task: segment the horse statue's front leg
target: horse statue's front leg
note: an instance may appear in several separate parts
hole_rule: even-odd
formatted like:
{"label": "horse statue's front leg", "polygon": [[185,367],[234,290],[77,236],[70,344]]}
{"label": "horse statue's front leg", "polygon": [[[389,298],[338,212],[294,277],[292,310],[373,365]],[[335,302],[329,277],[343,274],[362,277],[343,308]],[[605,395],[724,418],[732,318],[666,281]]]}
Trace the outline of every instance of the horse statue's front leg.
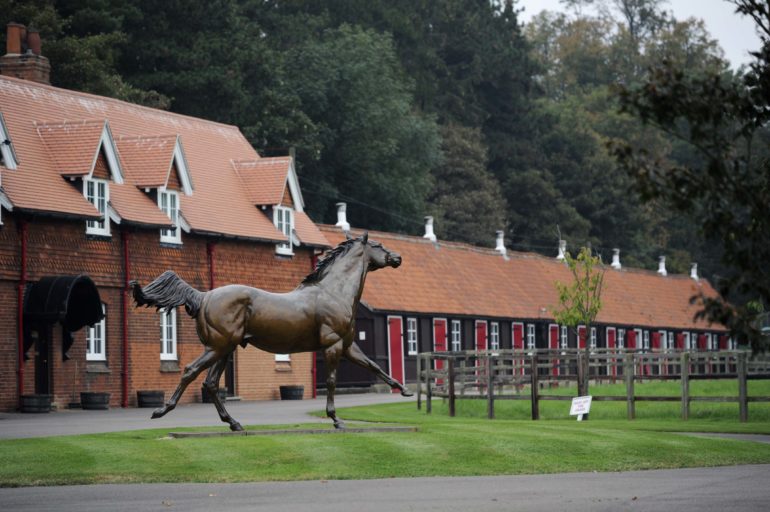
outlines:
{"label": "horse statue's front leg", "polygon": [[394,379],[380,368],[381,367],[364,354],[364,353],[354,341],[343,353],[347,359],[357,365],[370,371],[388,384],[391,388],[399,390],[402,396],[407,397],[413,396],[413,392],[409,391],[404,385]]}
{"label": "horse statue's front leg", "polygon": [[335,429],[345,429],[344,423],[337,417],[334,400],[334,396],[336,388],[337,374],[338,365],[343,351],[341,338],[333,345],[325,349],[324,354],[327,370],[327,398],[326,413],[329,418],[333,420]]}

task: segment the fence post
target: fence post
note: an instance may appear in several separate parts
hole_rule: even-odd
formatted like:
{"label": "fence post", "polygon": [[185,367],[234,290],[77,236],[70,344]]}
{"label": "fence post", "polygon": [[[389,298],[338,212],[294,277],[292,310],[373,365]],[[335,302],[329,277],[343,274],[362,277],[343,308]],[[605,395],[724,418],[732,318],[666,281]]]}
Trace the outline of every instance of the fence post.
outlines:
{"label": "fence post", "polygon": [[740,422],[748,422],[748,404],[747,381],[747,352],[742,352],[738,354],[737,368],[738,372],[739,400],[739,408]]}
{"label": "fence post", "polygon": [[690,405],[689,392],[690,354],[684,351],[681,355],[680,368],[681,366],[681,383],[682,401],[681,405],[682,413],[682,420],[689,420],[689,409]]}
{"label": "fence post", "polygon": [[449,357],[447,361],[448,381],[448,398],[449,416],[454,418],[455,414],[455,379],[454,362],[454,358]]}
{"label": "fence post", "polygon": [[538,388],[539,384],[538,369],[538,357],[537,353],[533,353],[530,360],[531,380],[531,410],[532,420],[539,420],[539,403]]}
{"label": "fence post", "polygon": [[422,364],[423,354],[419,354],[416,359],[417,387],[417,410],[421,410],[422,406],[422,381],[423,377],[421,368]]}
{"label": "fence post", "polygon": [[432,412],[432,374],[433,360],[432,356],[429,361],[425,370],[426,390],[426,413],[431,414]]}
{"label": "fence post", "polygon": [[494,401],[493,378],[493,360],[492,356],[489,352],[486,359],[487,371],[487,413],[488,419],[494,419]]}
{"label": "fence post", "polygon": [[634,355],[633,353],[626,353],[624,361],[624,375],[626,382],[627,413],[628,419],[631,420],[635,419],[635,406],[634,383],[635,376]]}

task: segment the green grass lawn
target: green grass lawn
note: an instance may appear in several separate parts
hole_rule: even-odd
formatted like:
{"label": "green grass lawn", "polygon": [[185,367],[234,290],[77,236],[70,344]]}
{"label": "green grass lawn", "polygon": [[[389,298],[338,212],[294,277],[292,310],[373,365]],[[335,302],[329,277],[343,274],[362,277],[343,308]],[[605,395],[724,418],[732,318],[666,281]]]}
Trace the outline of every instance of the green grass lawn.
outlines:
{"label": "green grass lawn", "polygon": [[[630,422],[625,420],[625,403],[595,403],[590,422],[579,422],[567,418],[568,402],[543,402],[543,420],[534,423],[517,409],[527,402],[500,402],[500,413],[517,419],[484,420],[484,401],[460,401],[456,418],[449,418],[442,400],[434,400],[434,414],[417,411],[413,402],[344,409],[339,412],[344,419],[417,425],[419,432],[330,435],[290,435],[173,439],[167,438],[168,429],[156,429],[131,432],[0,441],[0,486],[135,482],[230,482],[279,480],[383,478],[394,477],[519,474],[691,467],[757,463],[770,463],[770,445],[736,440],[698,438],[672,433],[678,431],[770,432],[769,404],[750,404],[750,423],[740,424],[736,414],[705,414],[686,423],[678,419],[678,409],[649,411],[648,417]],[[207,430],[221,430],[220,425]],[[711,407],[725,404],[702,404]]]}

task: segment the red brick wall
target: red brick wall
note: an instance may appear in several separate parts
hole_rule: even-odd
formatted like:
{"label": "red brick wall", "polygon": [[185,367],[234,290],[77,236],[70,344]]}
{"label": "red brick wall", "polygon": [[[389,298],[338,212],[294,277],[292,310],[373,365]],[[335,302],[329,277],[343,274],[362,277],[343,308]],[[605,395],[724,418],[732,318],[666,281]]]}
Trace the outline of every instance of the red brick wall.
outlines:
{"label": "red brick wall", "polygon": [[[112,239],[93,239],[85,236],[85,222],[36,217],[28,223],[28,281],[35,281],[44,276],[86,273],[94,280],[107,307],[107,365],[87,364],[85,359],[86,335],[85,329],[75,333],[69,361],[62,360],[62,332],[58,323],[53,327],[53,400],[60,406],[66,406],[81,391],[106,391],[111,393],[111,406],[119,406],[121,399],[122,343],[123,335],[123,254],[120,227],[112,224]],[[154,309],[134,308],[131,302],[128,315],[129,379],[129,405],[135,405],[137,389],[164,389],[168,398],[176,387],[184,367],[200,355],[203,349],[195,331],[194,321],[180,307],[177,313],[179,372],[161,372],[159,316]],[[260,287],[272,291],[288,291],[294,288],[310,270],[310,250],[298,249],[292,258],[278,257],[272,244],[221,239],[214,247],[215,286],[237,283]],[[192,286],[203,291],[208,290],[210,279],[206,245],[211,239],[183,233],[181,246],[160,245],[158,230],[137,230],[129,233],[130,277],[145,285],[166,270],[172,269]],[[20,268],[20,237],[14,215],[3,212],[3,224],[0,228],[0,410],[11,410],[17,405],[17,290]],[[309,397],[311,382],[311,354],[294,354],[290,365],[276,368],[274,356],[250,347],[245,351],[239,348],[236,357],[236,393],[247,399],[275,399],[279,384],[304,384]],[[25,363],[24,393],[34,393],[34,349],[29,350],[30,360]],[[188,388],[181,402],[200,401],[200,386],[205,374]],[[106,366],[110,373],[92,372],[89,368],[102,369]]]}

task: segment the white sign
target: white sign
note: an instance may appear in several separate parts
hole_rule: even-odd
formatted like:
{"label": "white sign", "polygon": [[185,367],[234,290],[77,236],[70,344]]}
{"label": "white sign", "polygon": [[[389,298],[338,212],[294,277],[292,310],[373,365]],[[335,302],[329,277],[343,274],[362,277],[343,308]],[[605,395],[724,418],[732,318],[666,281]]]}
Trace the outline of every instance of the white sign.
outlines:
{"label": "white sign", "polygon": [[570,410],[570,415],[578,415],[577,421],[582,421],[584,415],[589,414],[592,400],[592,396],[582,396],[573,398]]}

